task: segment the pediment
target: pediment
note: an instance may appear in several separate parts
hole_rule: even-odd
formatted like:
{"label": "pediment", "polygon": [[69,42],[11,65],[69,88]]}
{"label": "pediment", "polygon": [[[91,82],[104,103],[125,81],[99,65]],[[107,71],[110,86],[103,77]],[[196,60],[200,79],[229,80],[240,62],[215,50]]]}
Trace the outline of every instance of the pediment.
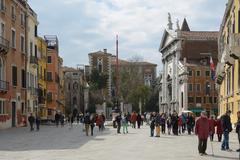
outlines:
{"label": "pediment", "polygon": [[159,51],[160,51],[168,45],[173,41],[174,41],[175,37],[176,38],[175,34],[176,36],[176,32],[172,30],[164,30],[163,36],[161,41]]}

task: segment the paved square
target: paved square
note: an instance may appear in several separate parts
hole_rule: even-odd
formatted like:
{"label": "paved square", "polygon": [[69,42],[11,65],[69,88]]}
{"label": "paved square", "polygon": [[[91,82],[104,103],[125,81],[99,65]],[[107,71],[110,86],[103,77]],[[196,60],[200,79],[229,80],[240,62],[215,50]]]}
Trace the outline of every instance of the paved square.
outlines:
{"label": "paved square", "polygon": [[[141,129],[135,129],[129,128],[129,134],[122,134],[120,135],[116,134],[116,130],[112,128],[108,128],[102,133],[97,132],[99,131],[95,127],[95,136],[87,138],[82,130],[82,126],[75,124],[72,130],[68,126],[56,128],[55,126],[42,126],[40,132],[29,132],[29,128],[22,128],[0,131],[0,160],[124,160],[156,160],[154,159],[168,160],[237,160],[239,154],[236,152],[228,152],[220,151],[220,142],[213,142],[214,152],[214,156],[211,156],[211,146],[209,141],[208,143],[207,156],[199,157],[197,149],[197,137],[193,135],[189,136],[188,135],[174,136],[163,135],[159,138],[155,138],[149,137],[149,127],[145,126]],[[230,147],[234,150],[238,149],[238,144],[235,133],[231,134]]]}

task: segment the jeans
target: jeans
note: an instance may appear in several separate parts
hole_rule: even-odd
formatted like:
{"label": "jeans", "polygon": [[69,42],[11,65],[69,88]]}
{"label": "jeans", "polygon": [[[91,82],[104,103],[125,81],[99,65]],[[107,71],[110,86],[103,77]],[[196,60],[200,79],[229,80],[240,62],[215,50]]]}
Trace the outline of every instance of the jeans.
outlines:
{"label": "jeans", "polygon": [[123,133],[128,133],[128,124],[127,123],[123,123]]}
{"label": "jeans", "polygon": [[223,134],[223,138],[222,147],[220,148],[224,149],[222,150],[229,149],[229,132],[228,131],[224,131]]}
{"label": "jeans", "polygon": [[199,137],[199,142],[198,147],[199,153],[203,153],[203,155],[206,151],[207,145],[207,139],[200,139]]}
{"label": "jeans", "polygon": [[154,128],[150,128],[150,136],[153,137],[154,135]]}

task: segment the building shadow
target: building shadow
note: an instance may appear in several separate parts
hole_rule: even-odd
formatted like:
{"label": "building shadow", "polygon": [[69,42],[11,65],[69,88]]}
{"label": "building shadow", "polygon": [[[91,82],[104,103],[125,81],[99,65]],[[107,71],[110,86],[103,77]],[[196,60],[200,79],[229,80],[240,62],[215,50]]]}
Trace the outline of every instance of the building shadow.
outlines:
{"label": "building shadow", "polygon": [[108,128],[101,132],[99,132],[97,127],[95,127],[93,136],[86,136],[86,132],[83,131],[83,126],[78,125],[74,125],[72,129],[68,126],[62,127],[64,128],[53,126],[41,126],[40,131],[36,131],[30,132],[29,128],[23,127],[25,128],[13,128],[1,131],[0,132],[0,151],[20,151],[43,150],[54,150],[71,149],[75,149],[79,148],[90,141],[104,141],[105,139],[104,137],[110,134],[110,129]]}

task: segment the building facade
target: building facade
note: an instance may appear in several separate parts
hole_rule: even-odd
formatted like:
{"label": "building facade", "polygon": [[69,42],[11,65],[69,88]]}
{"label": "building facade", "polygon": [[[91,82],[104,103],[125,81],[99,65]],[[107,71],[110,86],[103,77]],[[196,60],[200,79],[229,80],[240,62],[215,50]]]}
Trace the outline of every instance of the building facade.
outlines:
{"label": "building facade", "polygon": [[65,68],[64,71],[64,85],[65,95],[66,109],[69,115],[71,113],[77,114],[75,113],[83,113],[85,112],[84,99],[84,71],[80,69],[69,68]]}
{"label": "building facade", "polygon": [[26,75],[27,81],[27,105],[28,113],[33,113],[34,115],[38,114],[38,61],[37,34],[38,21],[37,20],[37,14],[31,9],[29,5],[28,4],[27,21],[27,77]]}
{"label": "building facade", "polygon": [[233,123],[237,123],[237,113],[240,109],[240,81],[240,43],[239,45],[240,39],[240,27],[239,23],[240,13],[240,5],[238,0],[229,0],[227,4],[224,16],[222,22],[220,30],[219,41],[219,52],[218,56],[219,62],[217,68],[217,72],[216,81],[218,85],[220,94],[219,95],[219,105],[220,115],[222,115],[228,110],[232,111],[231,117]]}
{"label": "building facade", "polygon": [[177,28],[175,31],[173,28],[173,24],[171,21],[171,16],[169,13],[169,19],[168,28],[164,32],[160,46],[159,50],[162,55],[162,59],[163,67],[160,91],[159,96],[159,112],[166,112],[170,113],[174,111],[174,110],[180,113],[185,110],[189,109],[196,113],[198,113],[203,110],[206,110],[210,114],[214,114],[215,111],[216,113],[217,105],[216,101],[217,93],[214,86],[214,81],[211,77],[210,66],[210,56],[216,65],[217,59],[217,52],[218,48],[217,43],[218,32],[191,31],[185,18],[183,22],[181,29],[177,23]]}
{"label": "building facade", "polygon": [[41,119],[47,119],[47,103],[46,99],[47,85],[46,80],[47,62],[47,44],[43,38],[39,37],[38,36],[38,41],[37,45],[38,49],[38,99],[39,113],[41,117]]}
{"label": "building facade", "polygon": [[27,52],[26,46],[27,30],[26,18],[27,12],[27,5],[26,1],[22,0],[13,1],[7,0],[2,0],[0,6],[0,129],[4,128],[15,127],[23,126],[27,115],[26,102],[26,74]]}
{"label": "building facade", "polygon": [[59,68],[59,61],[58,44],[58,40],[56,36],[44,36],[44,38],[47,44],[47,68],[46,75],[47,87],[47,91],[46,95],[47,99],[48,119],[54,119],[54,116],[56,112],[60,111],[60,106],[58,102],[59,96]]}

